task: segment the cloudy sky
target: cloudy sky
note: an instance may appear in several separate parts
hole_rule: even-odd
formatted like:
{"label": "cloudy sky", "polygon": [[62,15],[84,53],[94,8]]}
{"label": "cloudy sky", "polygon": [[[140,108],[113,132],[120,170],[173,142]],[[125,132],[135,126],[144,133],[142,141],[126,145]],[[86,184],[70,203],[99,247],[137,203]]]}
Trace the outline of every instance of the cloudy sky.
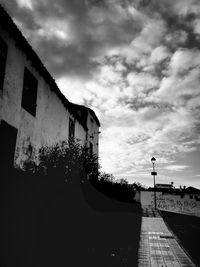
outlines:
{"label": "cloudy sky", "polygon": [[101,122],[100,149],[100,160],[103,170],[116,176],[126,178],[131,182],[137,181],[149,186],[153,184],[153,180],[150,174],[152,167],[150,160],[153,155],[156,159],[157,183],[169,183],[174,180],[175,186],[183,185],[200,187],[200,50],[200,0],[49,0],[0,0],[37,53],[56,81],[63,94],[71,101],[89,106],[95,111]]}

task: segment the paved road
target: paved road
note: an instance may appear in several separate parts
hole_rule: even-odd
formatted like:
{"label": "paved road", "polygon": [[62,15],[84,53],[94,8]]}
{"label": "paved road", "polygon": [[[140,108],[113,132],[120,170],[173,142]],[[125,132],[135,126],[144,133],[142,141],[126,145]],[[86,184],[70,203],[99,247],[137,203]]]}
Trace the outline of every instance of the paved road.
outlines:
{"label": "paved road", "polygon": [[161,217],[158,211],[156,211],[149,207],[143,207],[143,215],[142,220],[140,240],[140,244],[138,254],[138,266],[141,267],[173,267],[195,267],[192,261],[183,249],[179,244],[172,232],[169,230],[164,221]]}

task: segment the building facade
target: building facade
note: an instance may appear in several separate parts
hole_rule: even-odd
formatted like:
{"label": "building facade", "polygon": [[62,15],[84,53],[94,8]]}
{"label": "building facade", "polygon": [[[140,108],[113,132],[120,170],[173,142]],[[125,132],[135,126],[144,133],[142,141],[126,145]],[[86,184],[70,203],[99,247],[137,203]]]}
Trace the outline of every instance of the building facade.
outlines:
{"label": "building facade", "polygon": [[71,103],[66,99],[57,86],[54,80],[24,37],[5,10],[0,5],[0,161],[2,164],[15,165],[22,167],[24,162],[28,159],[37,160],[37,154],[40,148],[44,145],[50,146],[60,141],[65,141],[71,138],[78,139],[81,145],[87,144],[90,148],[92,152],[98,154],[99,131],[100,123],[94,112],[89,108]]}

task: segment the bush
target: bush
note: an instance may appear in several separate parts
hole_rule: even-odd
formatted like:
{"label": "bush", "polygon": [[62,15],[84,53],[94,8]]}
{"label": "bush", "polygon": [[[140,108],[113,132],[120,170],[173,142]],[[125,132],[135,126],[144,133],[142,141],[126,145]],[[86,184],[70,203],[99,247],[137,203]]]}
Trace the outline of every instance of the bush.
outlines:
{"label": "bush", "polygon": [[44,146],[40,149],[38,157],[39,161],[39,165],[37,165],[32,161],[27,161],[24,165],[24,169],[32,173],[38,174],[49,177],[55,177],[59,179],[63,179],[66,183],[73,184],[79,182],[83,183],[88,181],[98,190],[108,196],[112,198],[123,202],[127,202],[131,203],[134,202],[134,198],[136,190],[140,190],[144,187],[139,183],[129,184],[127,180],[122,178],[123,179],[116,180],[114,175],[99,171],[100,167],[98,163],[98,157],[95,155],[90,153],[87,146],[81,146],[78,141],[71,140],[69,141],[65,141],[59,142],[52,146]]}
{"label": "bush", "polygon": [[88,150],[88,146],[81,146],[77,139],[75,142],[73,139],[69,141],[64,141],[58,142],[54,145],[50,146],[43,146],[39,151],[38,160],[39,158],[39,163],[37,166],[33,161],[29,160],[24,163],[24,170],[29,171],[35,173],[40,173],[44,175],[50,176],[55,175],[64,178],[67,183],[73,183],[75,177],[79,177],[82,182],[86,180],[95,179],[98,177],[98,171],[99,167],[98,162],[98,157],[95,155],[91,155]]}
{"label": "bush", "polygon": [[124,179],[116,180],[114,176],[111,174],[110,174],[103,172],[99,172],[98,180],[91,180],[92,183],[96,189],[97,189],[106,195],[110,197],[119,201],[131,203],[134,202],[135,191],[131,184],[130,185],[126,179]]}

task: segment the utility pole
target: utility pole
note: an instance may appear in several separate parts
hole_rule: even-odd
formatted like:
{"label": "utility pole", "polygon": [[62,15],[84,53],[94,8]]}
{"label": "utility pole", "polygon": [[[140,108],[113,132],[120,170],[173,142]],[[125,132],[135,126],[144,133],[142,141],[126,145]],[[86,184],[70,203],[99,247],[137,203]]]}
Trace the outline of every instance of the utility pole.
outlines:
{"label": "utility pole", "polygon": [[153,165],[153,172],[151,172],[151,174],[154,178],[154,208],[157,209],[156,201],[156,197],[155,184],[155,177],[157,174],[157,172],[155,170],[155,163],[156,159],[153,157],[152,156],[151,161]]}

